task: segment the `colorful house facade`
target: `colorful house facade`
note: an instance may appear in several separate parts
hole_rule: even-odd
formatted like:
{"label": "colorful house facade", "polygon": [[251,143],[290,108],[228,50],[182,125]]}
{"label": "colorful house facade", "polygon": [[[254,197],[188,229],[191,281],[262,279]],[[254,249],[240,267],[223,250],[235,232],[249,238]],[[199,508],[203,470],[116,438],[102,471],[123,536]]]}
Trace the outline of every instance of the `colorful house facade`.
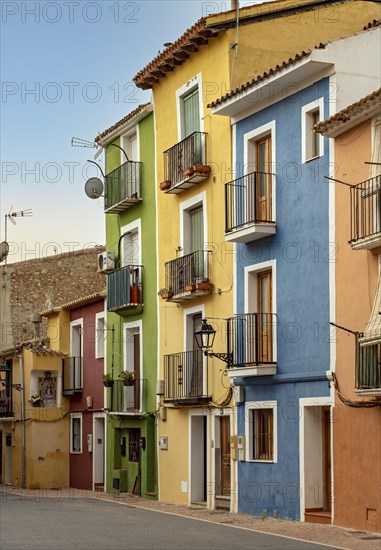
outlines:
{"label": "colorful house facade", "polygon": [[[226,241],[235,244],[236,316],[230,321],[232,364],[227,374],[242,391],[237,402],[237,435],[241,445],[238,467],[238,508],[240,512],[331,524],[333,507],[337,498],[332,489],[334,481],[333,469],[332,428],[335,410],[332,384],[336,353],[331,323],[336,319],[334,302],[336,253],[335,240],[334,189],[324,181],[336,159],[327,141],[313,131],[313,127],[360,90],[369,90],[380,78],[378,57],[367,64],[354,58],[360,44],[363,52],[375,52],[380,42],[380,30],[374,28],[295,56],[213,103],[213,112],[231,117],[237,177],[225,185]],[[349,79],[347,61],[348,51],[353,53],[350,72],[364,75],[356,78],[356,87]],[[332,95],[333,85],[338,94]]]}
{"label": "colorful house facade", "polygon": [[335,161],[336,169],[331,185],[335,186],[336,245],[338,249],[336,269],[336,316],[338,328],[335,335],[337,352],[335,378],[335,414],[333,420],[333,438],[335,494],[334,524],[356,529],[377,532],[381,532],[381,498],[379,490],[380,485],[381,439],[380,418],[381,396],[380,349],[381,334],[380,315],[380,254],[381,250],[380,217],[381,147],[381,94],[379,89],[354,103],[350,104],[328,119],[318,124],[317,130],[334,142]]}
{"label": "colorful house facade", "polygon": [[[238,364],[242,362],[240,340],[230,340],[231,329],[242,330],[231,319],[236,298],[233,289],[236,283],[233,266],[238,251],[231,242],[225,240],[225,183],[231,180],[234,169],[229,120],[212,114],[208,104],[226,90],[248,80],[248,74],[262,73],[302,48],[312,47],[321,41],[362,29],[375,15],[376,9],[367,3],[339,2],[340,15],[331,26],[323,22],[333,6],[302,1],[292,8],[284,1],[262,4],[260,14],[256,5],[202,19],[169,46],[134,77],[135,84],[142,89],[152,89],[155,108],[156,147],[157,207],[159,304],[158,432],[159,496],[161,500],[184,504],[199,503],[210,508],[238,509],[238,457],[242,455],[242,438],[237,438],[237,421],[233,405],[233,391],[239,403],[242,396],[231,384],[225,368],[233,356]],[[204,356],[198,347],[194,336],[205,317],[218,332],[212,355]],[[325,391],[318,389],[316,393],[329,400],[327,377],[319,365],[319,376],[323,378]],[[269,155],[269,147],[264,144],[263,155]],[[239,38],[237,43],[237,18],[239,23]],[[262,347],[270,347],[264,337]],[[328,289],[328,274],[323,284]]]}
{"label": "colorful house facade", "polygon": [[[102,381],[104,370],[105,340],[106,336],[105,325],[105,293],[96,293],[59,307],[43,312],[43,316],[49,318],[48,331],[52,348],[63,351],[61,380],[62,394],[68,402],[69,422],[69,483],[70,487],[86,490],[104,490],[105,454],[105,429],[106,413],[104,409],[104,387]],[[65,340],[60,336],[57,340],[57,329],[67,334]]]}
{"label": "colorful house facade", "polygon": [[107,274],[107,372],[111,381],[104,380],[110,386],[105,389],[108,414],[107,421],[107,456],[106,489],[135,493],[147,498],[157,498],[156,448],[155,427],[156,415],[157,312],[156,239],[156,209],[154,165],[155,152],[154,143],[154,122],[152,104],[141,105],[107,130],[97,136],[96,142],[106,150],[105,202],[106,230],[106,255],[99,269]]}

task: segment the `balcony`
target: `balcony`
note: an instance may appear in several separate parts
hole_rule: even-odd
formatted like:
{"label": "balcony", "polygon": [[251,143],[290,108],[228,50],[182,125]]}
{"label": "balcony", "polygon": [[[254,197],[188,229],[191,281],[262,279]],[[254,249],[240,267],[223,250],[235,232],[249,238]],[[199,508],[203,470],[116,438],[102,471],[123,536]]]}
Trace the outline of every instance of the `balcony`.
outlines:
{"label": "balcony", "polygon": [[228,353],[231,353],[231,360],[229,363],[227,373],[229,377],[267,376],[276,374],[277,370],[277,365],[274,350],[274,344],[276,340],[276,315],[271,313],[253,313],[238,315],[228,320],[227,334],[228,342]]}
{"label": "balcony", "polygon": [[129,161],[125,163],[105,176],[105,212],[110,213],[117,214],[122,212],[138,203],[142,200],[141,193],[141,185],[142,163]]}
{"label": "balcony", "polygon": [[160,183],[160,188],[167,193],[178,193],[208,178],[210,174],[210,166],[207,165],[207,134],[203,132],[194,132],[189,136],[164,152],[165,159],[164,178],[164,182]]}
{"label": "balcony", "polygon": [[350,222],[351,228],[351,236],[350,243],[353,249],[372,249],[381,246],[381,175],[369,179],[355,186],[351,187],[350,191],[351,209],[351,218]]}
{"label": "balcony", "polygon": [[142,274],[143,270],[142,266],[133,265],[129,265],[111,272],[107,274],[107,310],[120,313],[127,310],[143,305],[143,287]]}
{"label": "balcony", "polygon": [[270,173],[257,172],[253,172],[226,184],[225,185],[225,237],[226,241],[246,243],[271,235],[274,235],[276,231],[276,224],[273,218],[273,210],[272,197],[274,196],[275,180],[275,175]]}
{"label": "balcony", "polygon": [[146,389],[145,379],[134,379],[133,385],[128,386],[124,385],[122,380],[115,380],[111,388],[111,394],[110,401],[111,408],[110,412],[115,414],[126,415],[132,415],[141,414],[143,408],[142,404],[145,399],[144,393]]}
{"label": "balcony", "polygon": [[164,356],[164,402],[179,405],[204,404],[210,403],[211,397],[207,392],[208,385],[206,365],[203,354],[201,350],[194,350]]}
{"label": "balcony", "polygon": [[165,264],[165,282],[166,286],[165,291],[161,296],[169,302],[175,302],[179,303],[209,294],[213,291],[214,285],[209,282],[208,273],[209,275],[208,262],[208,251],[198,251],[182,256]]}
{"label": "balcony", "polygon": [[82,365],[83,358],[79,356],[73,357],[62,358],[62,394],[67,396],[82,393],[83,386]]}
{"label": "balcony", "polygon": [[3,391],[0,391],[0,418],[6,418],[13,417],[12,404],[12,399],[11,394],[9,394],[5,390],[1,390]]}
{"label": "balcony", "polygon": [[357,336],[356,347],[356,358],[355,385],[357,394],[366,395],[381,396],[381,341],[371,344],[362,344],[360,339]]}

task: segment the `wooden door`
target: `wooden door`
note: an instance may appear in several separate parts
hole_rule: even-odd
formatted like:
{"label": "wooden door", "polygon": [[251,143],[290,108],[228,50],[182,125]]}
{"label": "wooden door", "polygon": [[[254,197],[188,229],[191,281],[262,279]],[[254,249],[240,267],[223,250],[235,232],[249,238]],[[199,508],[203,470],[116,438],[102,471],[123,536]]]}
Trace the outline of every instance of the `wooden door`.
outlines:
{"label": "wooden door", "polygon": [[256,189],[256,221],[271,221],[271,166],[271,136],[266,136],[256,142],[256,164],[257,168]]}
{"label": "wooden door", "polygon": [[220,434],[221,456],[221,496],[230,496],[231,482],[231,465],[230,442],[230,416],[220,416]]}
{"label": "wooden door", "polygon": [[272,331],[271,316],[267,314],[272,313],[272,275],[271,271],[265,271],[257,274],[257,285],[258,295],[257,299],[258,305],[258,316],[257,321],[258,325],[258,329],[257,333],[258,337],[258,362],[272,362]]}

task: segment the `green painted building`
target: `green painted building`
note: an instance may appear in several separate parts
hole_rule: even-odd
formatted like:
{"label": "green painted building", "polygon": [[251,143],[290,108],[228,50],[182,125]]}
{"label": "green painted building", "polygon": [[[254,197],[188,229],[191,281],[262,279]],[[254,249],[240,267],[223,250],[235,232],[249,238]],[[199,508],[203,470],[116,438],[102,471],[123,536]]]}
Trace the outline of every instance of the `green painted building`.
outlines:
{"label": "green painted building", "polygon": [[103,269],[107,274],[107,353],[106,370],[113,382],[106,389],[107,424],[106,489],[138,494],[146,498],[157,498],[156,419],[157,331],[156,223],[154,121],[152,104],[143,104],[98,136],[95,141],[105,149],[106,159],[105,194],[106,240],[106,252],[103,263]]}

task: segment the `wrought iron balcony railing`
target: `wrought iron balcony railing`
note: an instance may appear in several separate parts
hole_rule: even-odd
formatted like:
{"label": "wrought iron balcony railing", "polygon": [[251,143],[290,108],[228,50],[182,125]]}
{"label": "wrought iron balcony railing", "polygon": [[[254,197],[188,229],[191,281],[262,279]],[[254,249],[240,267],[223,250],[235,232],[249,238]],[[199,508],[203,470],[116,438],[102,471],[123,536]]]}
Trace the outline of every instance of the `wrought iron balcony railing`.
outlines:
{"label": "wrought iron balcony railing", "polygon": [[209,252],[200,250],[180,257],[165,264],[165,279],[166,289],[172,294],[168,299],[175,301],[187,300],[200,295],[211,292],[213,288],[213,284],[209,282],[208,256]]}
{"label": "wrought iron balcony railing", "polygon": [[161,185],[161,189],[169,193],[177,193],[209,177],[211,167],[207,165],[207,134],[203,132],[195,132],[164,152],[165,159],[164,170],[164,181]]}
{"label": "wrought iron balcony railing", "polygon": [[129,265],[111,272],[107,274],[107,307],[108,311],[119,311],[138,306],[143,304],[143,270],[142,266],[133,265]]}
{"label": "wrought iron balcony railing", "polygon": [[350,243],[354,246],[361,240],[373,241],[369,245],[365,244],[364,248],[370,248],[381,245],[381,175],[369,179],[355,186],[351,187],[350,191],[351,213],[351,238]]}
{"label": "wrought iron balcony railing", "polygon": [[357,336],[356,347],[356,377],[355,385],[357,390],[364,390],[381,392],[381,341],[370,345],[361,344],[361,340]]}
{"label": "wrought iron balcony railing", "polygon": [[80,356],[73,356],[73,357],[62,358],[62,395],[70,395],[74,394],[81,393],[83,388],[83,369],[82,371],[83,358]]}
{"label": "wrought iron balcony railing", "polygon": [[273,345],[275,337],[276,321],[276,315],[271,313],[252,313],[238,315],[228,320],[227,338],[228,336],[228,350],[231,354],[231,360],[228,366],[231,368],[252,367],[269,365],[276,366],[276,362],[274,359]]}
{"label": "wrought iron balcony railing", "polygon": [[106,213],[119,213],[134,205],[142,200],[141,193],[142,163],[130,161],[123,164],[105,176],[105,209]]}
{"label": "wrought iron balcony railing", "polygon": [[272,217],[272,202],[273,188],[275,180],[275,175],[270,173],[258,172],[253,172],[230,182],[225,185],[225,209],[226,233],[248,225],[259,223],[276,224]]}
{"label": "wrought iron balcony railing", "polygon": [[164,401],[182,404],[208,403],[212,398],[208,393],[208,378],[203,354],[201,350],[194,350],[164,356]]}
{"label": "wrought iron balcony railing", "polygon": [[116,413],[137,413],[142,412],[143,406],[145,399],[146,384],[144,379],[138,379],[134,378],[133,385],[124,385],[123,380],[115,380],[111,388],[111,394],[110,398],[111,402],[111,412]]}

